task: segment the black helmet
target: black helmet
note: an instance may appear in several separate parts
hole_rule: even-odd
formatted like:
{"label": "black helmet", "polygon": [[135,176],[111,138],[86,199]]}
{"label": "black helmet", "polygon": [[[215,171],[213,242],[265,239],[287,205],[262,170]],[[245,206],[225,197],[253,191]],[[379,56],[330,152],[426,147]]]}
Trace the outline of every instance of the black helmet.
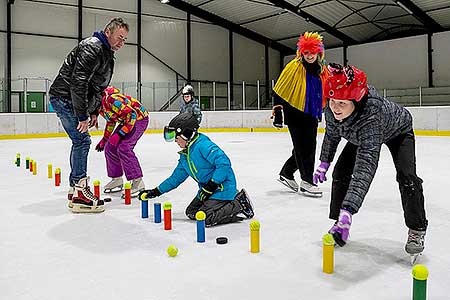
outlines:
{"label": "black helmet", "polygon": [[184,95],[191,95],[191,97],[194,97],[194,90],[192,86],[191,85],[187,85],[183,88],[182,93]]}
{"label": "black helmet", "polygon": [[170,121],[169,125],[164,127],[164,136],[165,140],[169,142],[174,140],[176,136],[181,136],[184,140],[189,141],[196,135],[199,127],[199,124],[197,119],[192,113],[188,112],[184,112],[177,115]]}

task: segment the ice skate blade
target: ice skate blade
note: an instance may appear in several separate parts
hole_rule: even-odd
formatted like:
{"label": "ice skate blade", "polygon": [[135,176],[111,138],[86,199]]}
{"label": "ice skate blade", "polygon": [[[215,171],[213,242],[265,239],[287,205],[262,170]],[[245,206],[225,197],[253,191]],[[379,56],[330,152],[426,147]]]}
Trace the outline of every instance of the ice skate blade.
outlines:
{"label": "ice skate blade", "polygon": [[104,189],[104,191],[103,192],[107,194],[110,193],[115,193],[120,192],[124,189],[123,188],[121,185],[120,187],[116,187],[109,189]]}
{"label": "ice skate blade", "polygon": [[420,256],[421,256],[421,253],[417,253],[419,254],[410,254],[410,262],[413,267],[416,263],[417,264],[418,261]]}
{"label": "ice skate blade", "polygon": [[105,211],[105,209],[103,205],[99,206],[92,206],[84,205],[76,203],[73,203],[73,207],[71,209],[72,212],[75,213],[100,213]]}
{"label": "ice skate blade", "polygon": [[285,181],[278,179],[276,180],[279,182],[290,189],[291,190],[295,192],[299,192],[297,191],[299,190],[291,186]]}
{"label": "ice skate blade", "polygon": [[68,202],[68,208],[71,209],[73,208],[73,204],[71,200],[69,201]]}
{"label": "ice skate blade", "polygon": [[[137,198],[140,192],[146,189],[141,189],[139,190],[138,190],[130,194],[130,197],[133,198]],[[122,194],[121,198],[124,199],[125,199],[125,194]]]}
{"label": "ice skate blade", "polygon": [[310,197],[316,198],[320,198],[324,195],[323,194],[322,192],[312,193],[306,190],[307,189],[300,188],[300,192],[304,195]]}
{"label": "ice skate blade", "polygon": [[341,235],[337,233],[333,233],[332,235],[334,240],[338,246],[342,247],[346,245],[346,241],[342,240]]}

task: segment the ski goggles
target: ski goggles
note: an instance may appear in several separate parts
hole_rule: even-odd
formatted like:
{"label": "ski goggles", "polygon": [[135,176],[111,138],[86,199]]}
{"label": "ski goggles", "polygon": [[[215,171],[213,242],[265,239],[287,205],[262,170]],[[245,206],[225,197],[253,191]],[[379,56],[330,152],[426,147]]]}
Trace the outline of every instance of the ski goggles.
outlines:
{"label": "ski goggles", "polygon": [[174,141],[176,137],[176,129],[173,127],[166,126],[164,127],[164,131],[163,133],[165,141],[170,142]]}

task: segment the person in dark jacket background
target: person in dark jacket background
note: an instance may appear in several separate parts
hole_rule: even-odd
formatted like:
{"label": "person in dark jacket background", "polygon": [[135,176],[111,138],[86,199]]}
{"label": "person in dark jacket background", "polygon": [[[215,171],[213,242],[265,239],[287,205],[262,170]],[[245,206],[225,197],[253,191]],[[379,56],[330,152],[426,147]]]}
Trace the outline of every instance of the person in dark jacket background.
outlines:
{"label": "person in dark jacket background", "polygon": [[69,190],[68,194],[69,206],[73,212],[100,212],[104,211],[103,201],[96,198],[89,189],[87,171],[87,161],[91,140],[88,131],[89,127],[98,126],[97,116],[101,104],[102,94],[104,90],[110,83],[114,67],[114,52],[120,49],[124,44],[128,36],[129,26],[122,18],[113,18],[106,25],[103,31],[96,32],[91,36],[81,41],[67,56],[50,88],[50,103],[55,111],[72,143],[70,155],[71,171],[69,177]]}
{"label": "person in dark jacket background", "polygon": [[139,194],[139,200],[155,198],[176,188],[185,181],[188,177],[192,177],[198,184],[199,189],[195,197],[186,209],[186,216],[194,221],[197,211],[203,211],[206,215],[205,223],[207,227],[240,221],[254,216],[254,211],[247,192],[243,189],[238,193],[236,187],[236,180],[229,157],[204,134],[198,133],[199,124],[196,116],[189,112],[184,112],[174,117],[164,129],[164,137],[167,142],[175,141],[182,150],[179,153],[180,157],[177,165],[170,177],[165,180],[156,188],[149,190],[145,190]]}
{"label": "person in dark jacket background", "polygon": [[392,155],[397,174],[396,178],[399,186],[406,225],[409,229],[407,242],[405,248],[406,252],[412,255],[417,255],[423,251],[425,234],[428,223],[425,214],[422,180],[416,175],[415,148],[415,138],[413,130],[411,114],[404,108],[378,95],[374,87],[368,86],[365,73],[352,66],[343,66],[336,64],[330,64],[328,68],[331,73],[325,84],[324,93],[329,100],[325,110],[326,130],[320,156],[320,164],[314,175],[314,182],[322,182],[326,180],[326,173],[335,155],[340,139],[344,138],[348,141],[341,153],[333,170],[330,210],[330,219],[337,220],[330,230],[338,244],[343,246],[347,241],[352,220],[352,216],[358,212],[369,189],[377,168],[382,144],[386,144]]}
{"label": "person in dark jacket background", "polygon": [[193,87],[191,85],[187,85],[183,88],[182,93],[183,98],[181,101],[180,109],[180,113],[189,112],[193,114],[196,118],[199,124],[201,124],[202,119],[202,115],[200,107],[199,100],[195,98],[195,95]]}

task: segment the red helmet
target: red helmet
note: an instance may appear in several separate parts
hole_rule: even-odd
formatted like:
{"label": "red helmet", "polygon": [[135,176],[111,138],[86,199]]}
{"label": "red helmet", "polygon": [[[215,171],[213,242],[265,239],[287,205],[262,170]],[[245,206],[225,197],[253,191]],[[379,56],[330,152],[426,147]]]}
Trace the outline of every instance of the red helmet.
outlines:
{"label": "red helmet", "polygon": [[368,88],[366,74],[362,71],[353,66],[343,66],[339,64],[329,63],[328,68],[330,75],[326,80],[324,89],[325,97],[340,100],[351,100],[360,101],[368,92]]}

